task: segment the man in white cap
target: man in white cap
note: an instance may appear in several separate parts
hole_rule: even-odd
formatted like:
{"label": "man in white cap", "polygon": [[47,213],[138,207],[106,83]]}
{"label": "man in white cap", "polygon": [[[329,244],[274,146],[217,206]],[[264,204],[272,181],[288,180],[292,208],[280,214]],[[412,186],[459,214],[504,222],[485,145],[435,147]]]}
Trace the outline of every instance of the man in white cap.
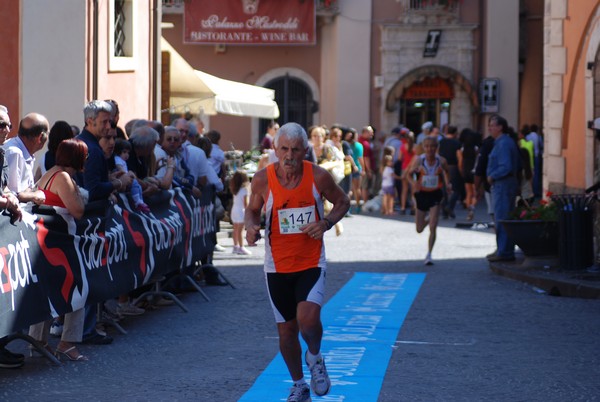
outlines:
{"label": "man in white cap", "polygon": [[417,138],[416,139],[416,144],[421,144],[421,143],[430,133],[433,127],[433,123],[430,121],[426,121],[422,126],[422,132],[418,134]]}

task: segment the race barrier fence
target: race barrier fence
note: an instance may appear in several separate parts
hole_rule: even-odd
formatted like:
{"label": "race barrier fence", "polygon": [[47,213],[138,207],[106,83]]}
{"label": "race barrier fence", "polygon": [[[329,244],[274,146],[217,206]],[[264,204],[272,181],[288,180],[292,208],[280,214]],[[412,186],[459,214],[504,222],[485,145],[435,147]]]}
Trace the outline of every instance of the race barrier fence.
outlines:
{"label": "race barrier fence", "polygon": [[145,200],[151,209],[150,215],[137,212],[127,195],[119,194],[116,203],[102,202],[90,203],[82,219],[76,220],[63,208],[42,206],[25,208],[22,221],[11,224],[9,216],[0,216],[0,338],[25,329],[30,325],[79,309],[87,305],[101,302],[154,282],[168,273],[190,266],[212,252],[216,239],[214,212],[214,189],[207,185],[198,199],[179,189],[164,191]]}

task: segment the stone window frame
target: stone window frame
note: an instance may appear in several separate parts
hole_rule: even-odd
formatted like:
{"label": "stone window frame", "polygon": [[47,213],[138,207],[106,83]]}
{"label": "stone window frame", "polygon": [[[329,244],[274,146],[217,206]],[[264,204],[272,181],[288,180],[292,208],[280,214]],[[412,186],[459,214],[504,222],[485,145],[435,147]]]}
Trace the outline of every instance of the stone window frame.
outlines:
{"label": "stone window frame", "polygon": [[115,55],[115,23],[117,8],[116,0],[108,0],[108,46],[109,72],[128,71],[132,71],[136,70],[138,61],[138,14],[136,7],[138,3],[134,0],[123,0],[123,9],[125,16],[124,23],[125,47],[124,45],[125,56],[119,56]]}

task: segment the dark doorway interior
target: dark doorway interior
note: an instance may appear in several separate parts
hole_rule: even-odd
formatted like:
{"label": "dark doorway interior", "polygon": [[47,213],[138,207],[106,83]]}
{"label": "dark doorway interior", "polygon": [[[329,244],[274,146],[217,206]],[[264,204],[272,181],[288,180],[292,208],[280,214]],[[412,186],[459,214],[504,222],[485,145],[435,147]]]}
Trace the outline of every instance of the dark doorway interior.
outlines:
{"label": "dark doorway interior", "polygon": [[[295,122],[307,128],[313,124],[313,115],[317,110],[318,106],[314,100],[312,92],[306,83],[289,75],[285,75],[268,82],[265,87],[275,90],[275,99],[280,111],[280,116],[276,121],[281,125],[290,122]],[[259,119],[259,140],[262,140],[266,132],[267,125],[272,120],[266,119]]]}

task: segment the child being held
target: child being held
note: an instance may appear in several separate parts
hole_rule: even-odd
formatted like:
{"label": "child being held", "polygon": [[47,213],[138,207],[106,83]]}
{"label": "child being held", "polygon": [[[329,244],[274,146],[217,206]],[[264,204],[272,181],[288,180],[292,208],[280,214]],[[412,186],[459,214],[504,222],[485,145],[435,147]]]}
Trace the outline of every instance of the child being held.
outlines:
{"label": "child being held", "polygon": [[[116,169],[123,171],[126,173],[128,172],[127,161],[129,157],[132,147],[131,143],[123,139],[117,139],[115,143],[114,154]],[[136,210],[140,212],[147,213],[151,212],[147,204],[143,200],[141,185],[134,179],[131,186],[131,195],[134,201]]]}

